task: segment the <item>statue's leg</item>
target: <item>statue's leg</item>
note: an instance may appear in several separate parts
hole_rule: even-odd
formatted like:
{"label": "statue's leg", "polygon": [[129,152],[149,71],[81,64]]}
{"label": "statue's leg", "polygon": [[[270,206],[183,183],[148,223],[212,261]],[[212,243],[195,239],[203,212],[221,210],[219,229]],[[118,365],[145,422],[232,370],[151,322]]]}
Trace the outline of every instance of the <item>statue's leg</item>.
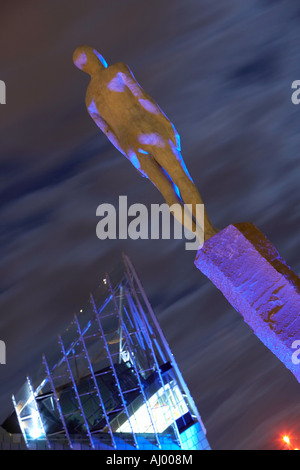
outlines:
{"label": "statue's leg", "polygon": [[186,211],[184,211],[184,206],[182,201],[178,196],[172,182],[163,169],[152,156],[149,154],[139,158],[141,169],[161,193],[173,214],[178,222],[186,227],[189,231],[193,231],[197,237],[200,244],[203,239],[203,233],[202,228],[199,228],[190,214]]}
{"label": "statue's leg", "polygon": [[[201,228],[201,222],[197,220],[196,204],[204,204],[200,194],[197,188],[187,172],[187,171],[180,153],[175,147],[167,144],[164,148],[152,148],[151,153],[160,166],[164,168],[174,183],[179,189],[181,197],[184,203],[192,205],[192,213],[196,221]],[[209,219],[207,212],[204,205],[204,226],[205,240],[216,234],[219,231],[214,227]]]}

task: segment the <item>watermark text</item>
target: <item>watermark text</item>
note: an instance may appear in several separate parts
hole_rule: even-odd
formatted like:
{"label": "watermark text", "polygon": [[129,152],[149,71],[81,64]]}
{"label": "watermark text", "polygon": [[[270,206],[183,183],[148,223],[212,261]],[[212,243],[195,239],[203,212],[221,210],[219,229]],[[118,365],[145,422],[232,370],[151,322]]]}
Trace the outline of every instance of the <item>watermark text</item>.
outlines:
{"label": "watermark text", "polygon": [[0,104],[6,104],[6,85],[4,81],[0,80]]}
{"label": "watermark text", "polygon": [[134,240],[143,239],[176,239],[186,238],[185,246],[186,250],[197,250],[204,244],[204,235],[203,231],[204,223],[204,204],[198,204],[193,208],[191,204],[183,204],[175,203],[170,206],[166,203],[162,204],[151,204],[150,213],[147,206],[143,204],[137,203],[128,206],[127,196],[119,196],[119,204],[118,211],[112,204],[104,203],[98,206],[96,212],[97,217],[101,217],[100,221],[97,223],[96,232],[97,237],[101,240],[110,239],[130,239]]}
{"label": "watermark text", "polygon": [[0,340],[0,365],[5,365],[6,363],[6,345],[4,341]]}
{"label": "watermark text", "polygon": [[294,365],[299,365],[300,363],[300,340],[295,340],[292,344],[291,348],[296,350],[295,351],[292,355],[292,361]]}

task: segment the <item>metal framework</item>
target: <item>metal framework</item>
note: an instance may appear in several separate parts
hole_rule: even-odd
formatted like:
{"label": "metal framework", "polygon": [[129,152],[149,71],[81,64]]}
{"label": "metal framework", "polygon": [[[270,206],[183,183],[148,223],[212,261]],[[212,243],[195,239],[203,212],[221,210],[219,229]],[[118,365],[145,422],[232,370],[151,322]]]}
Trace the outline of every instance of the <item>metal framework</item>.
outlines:
{"label": "metal framework", "polygon": [[55,351],[43,356],[43,372],[33,381],[28,377],[26,383],[13,399],[16,416],[27,446],[31,448],[38,441],[44,441],[49,449],[58,443],[73,449],[79,442],[91,449],[103,448],[118,449],[128,445],[139,450],[141,442],[146,442],[159,449],[164,448],[166,439],[178,449],[184,448],[183,430],[197,424],[205,439],[206,432],[196,407],[158,323],[150,304],[129,258],[124,255],[121,269],[105,276],[85,307],[81,309],[64,333],[58,337],[58,344]]}

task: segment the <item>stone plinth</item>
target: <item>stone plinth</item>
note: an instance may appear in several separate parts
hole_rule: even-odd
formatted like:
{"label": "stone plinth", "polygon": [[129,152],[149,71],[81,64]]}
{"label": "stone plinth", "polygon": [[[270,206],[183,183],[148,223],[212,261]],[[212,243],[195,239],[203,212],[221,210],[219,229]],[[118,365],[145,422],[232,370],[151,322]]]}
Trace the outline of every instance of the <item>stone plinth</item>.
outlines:
{"label": "stone plinth", "polygon": [[[205,242],[202,248],[198,251],[195,261],[197,268],[205,274],[223,294],[234,308],[240,313],[259,339],[278,357],[300,382],[300,353],[300,279],[285,262],[267,238],[252,223],[242,223],[229,226]],[[299,341],[298,347],[295,342]],[[297,357],[297,348],[299,352]]]}

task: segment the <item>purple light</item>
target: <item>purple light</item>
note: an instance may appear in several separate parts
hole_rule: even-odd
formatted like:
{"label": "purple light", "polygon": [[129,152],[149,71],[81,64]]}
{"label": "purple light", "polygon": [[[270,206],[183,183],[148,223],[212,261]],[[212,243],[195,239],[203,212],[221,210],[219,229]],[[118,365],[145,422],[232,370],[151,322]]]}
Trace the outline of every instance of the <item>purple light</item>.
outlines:
{"label": "purple light", "polygon": [[138,137],[138,141],[143,144],[146,145],[153,145],[161,148],[165,146],[165,143],[163,138],[159,135],[154,133],[149,133],[151,134],[140,134]]}
{"label": "purple light", "polygon": [[139,103],[143,106],[143,108],[151,113],[155,114],[159,114],[159,110],[157,106],[153,103],[150,101],[146,99],[139,99]]}
{"label": "purple light", "polygon": [[121,74],[118,73],[107,85],[108,88],[113,91],[118,92],[123,92],[125,89],[125,85],[122,78]]}

